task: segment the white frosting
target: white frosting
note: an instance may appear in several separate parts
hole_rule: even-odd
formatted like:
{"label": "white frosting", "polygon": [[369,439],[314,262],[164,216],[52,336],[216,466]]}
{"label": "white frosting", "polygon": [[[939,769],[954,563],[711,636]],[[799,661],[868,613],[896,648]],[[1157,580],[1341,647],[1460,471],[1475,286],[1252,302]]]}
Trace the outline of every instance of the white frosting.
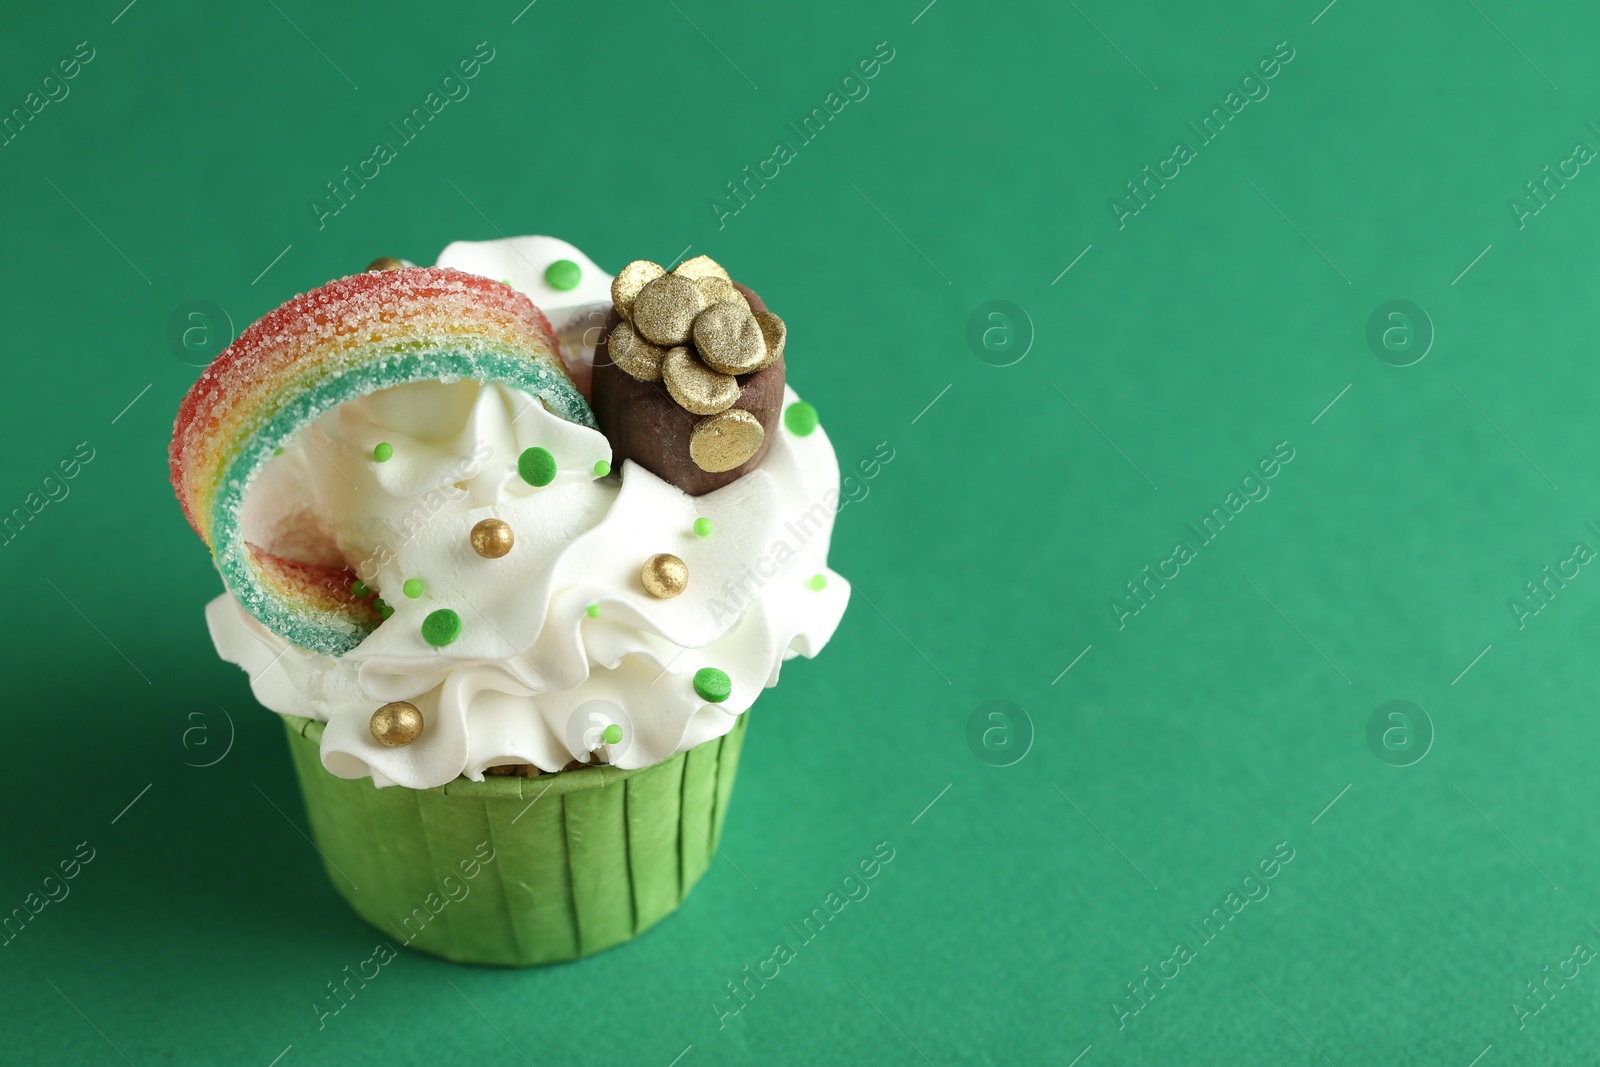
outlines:
{"label": "white frosting", "polygon": [[[525,236],[493,241],[474,242],[460,241],[451,243],[441,253],[437,265],[504,281],[527,295],[558,329],[566,318],[575,310],[597,302],[610,303],[611,277],[576,247],[557,238],[545,236]],[[557,290],[546,281],[545,272],[551,264],[560,260],[570,260],[580,268],[579,284],[572,290]]]}
{"label": "white frosting", "polygon": [[[546,236],[525,236],[493,241],[451,243],[441,253],[437,265],[500,280],[526,294],[549,319],[568,357],[568,365],[581,389],[587,393],[594,349],[611,306],[610,289],[612,278],[576,247],[558,238]],[[544,274],[550,263],[568,259],[580,267],[579,283],[573,290],[558,290],[547,282]]]}
{"label": "white frosting", "polygon": [[[270,710],[323,720],[322,763],[335,775],[415,788],[433,787],[498,764],[531,763],[546,771],[596,759],[627,769],[648,766],[726,733],[793,654],[814,655],[832,635],[848,600],[849,585],[825,565],[840,481],[836,459],[824,430],[799,438],[782,427],[757,469],[718,491],[694,499],[630,461],[618,477],[595,478],[593,464],[612,455],[600,433],[565,421],[513,387],[464,382],[403,385],[346,404],[322,417],[268,466],[247,500],[243,520],[247,539],[294,559],[348,561],[395,611],[362,644],[339,659],[294,647],[255,621],[226,593],[207,606],[208,624],[220,655],[248,671],[255,696]],[[408,747],[385,748],[369,732],[372,712],[392,700],[409,700],[424,713],[424,734]],[[691,576],[685,593],[664,601],[645,593],[638,575],[643,561],[661,551],[682,557]],[[501,559],[482,559],[470,548],[469,529],[487,516],[502,518],[516,533],[513,551]],[[516,474],[516,457],[534,444],[551,450],[560,468],[553,483],[534,489]],[[423,618],[437,608],[453,608],[463,620],[458,640],[433,648],[420,637]],[[703,667],[721,668],[733,682],[730,699],[714,705],[697,696],[691,679]],[[588,272],[593,265],[568,245],[553,241],[525,271],[538,277],[550,258],[571,258]],[[372,448],[382,440],[395,448],[389,462],[373,463]],[[700,516],[712,520],[712,535],[699,538],[692,529]],[[408,577],[424,582],[416,600],[401,592]],[[605,744],[605,726],[621,726],[622,741]],[[820,573],[827,585],[814,591],[808,581]]]}

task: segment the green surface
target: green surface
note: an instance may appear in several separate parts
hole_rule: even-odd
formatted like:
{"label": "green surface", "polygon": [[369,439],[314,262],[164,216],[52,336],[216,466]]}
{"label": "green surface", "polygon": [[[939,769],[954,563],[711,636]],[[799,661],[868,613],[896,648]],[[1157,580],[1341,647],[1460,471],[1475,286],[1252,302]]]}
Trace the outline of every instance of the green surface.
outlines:
{"label": "green surface", "polygon": [[[318,1063],[803,1064],[1440,1064],[1590,1063],[1600,1034],[1600,975],[1575,960],[1600,947],[1596,690],[1600,535],[1594,278],[1600,184],[1574,143],[1600,148],[1599,13],[1576,4],[1266,5],[820,4],[784,9],[694,0],[593,9],[557,0],[463,9],[402,3],[214,5],[114,2],[14,11],[0,40],[0,105],[15,108],[86,39],[95,57],[0,151],[6,324],[3,504],[39,512],[0,551],[11,605],[0,902],[43,909],[0,949],[6,1059],[24,1063]],[[789,380],[820,411],[848,478],[830,562],[856,589],[833,645],[763,696],[720,847],[685,906],[636,941],[579,963],[524,973],[469,969],[404,951],[321,1030],[313,1006],[377,941],[323,877],[277,724],[211,650],[201,609],[221,584],[164,483],[170,420],[226,314],[238,330],[285,298],[387,254],[429,263],[451,239],[560,233],[604,266],[709,253],[765,297],[790,326]],[[484,40],[494,58],[345,204],[326,191]],[[790,128],[826,100],[882,40],[891,59],[811,141]],[[1578,973],[1519,1028],[1513,1007],[1548,968]],[[1137,214],[1107,204],[1147,167],[1174,175]],[[1173,976],[1120,1031],[1114,1005],[1148,969]],[[1418,363],[1415,330],[1373,312],[1398,299],[1424,309],[1436,338]],[[1149,566],[1152,600],[1121,627],[1108,603]],[[1265,86],[1210,144],[1186,125]],[[1410,701],[1432,720],[1431,745],[1408,740],[1391,701]],[[1189,530],[1233,494],[1238,512],[1210,544]],[[1240,83],[1283,40],[1295,55],[1269,82]],[[750,166],[750,200],[707,206]],[[742,1010],[725,983],[757,990]]]}

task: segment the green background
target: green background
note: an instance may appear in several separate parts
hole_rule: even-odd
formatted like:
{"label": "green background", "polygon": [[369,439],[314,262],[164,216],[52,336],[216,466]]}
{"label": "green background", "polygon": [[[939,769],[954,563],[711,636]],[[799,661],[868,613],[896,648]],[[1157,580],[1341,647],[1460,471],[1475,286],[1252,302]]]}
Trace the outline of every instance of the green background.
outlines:
{"label": "green background", "polygon": [[[83,39],[96,56],[0,155],[5,342],[2,509],[16,508],[81,441],[96,457],[1,553],[8,604],[0,912],[16,907],[84,840],[96,858],[0,955],[4,1060],[85,1063],[547,1063],[1003,1063],[1540,1064],[1589,1062],[1599,1035],[1600,974],[1586,966],[1520,1027],[1511,1003],[1582,944],[1600,950],[1596,688],[1600,582],[1586,566],[1520,627],[1509,600],[1598,536],[1594,267],[1599,177],[1585,167],[1520,229],[1507,199],[1600,135],[1599,12],[1575,3],[1524,10],[1502,0],[1207,5],[824,3],[778,7],[686,0],[629,4],[197,3],[103,1],[9,13],[0,42],[0,111],[10,111]],[[462,968],[406,952],[320,1032],[311,1003],[377,939],[334,895],[308,842],[280,727],[210,648],[201,609],[220,584],[166,486],[165,446],[177,402],[198,373],[167,345],[168,320],[187,300],[215,301],[239,329],[286,298],[389,254],[429,263],[450,239],[564,235],[604,265],[706,252],[757,288],[791,325],[790,381],[817,406],[847,471],[886,441],[895,453],[839,515],[831,564],[858,585],[848,615],[822,657],[792,663],[756,709],[720,859],[678,914],[634,943],[577,964],[518,973]],[[480,76],[322,230],[307,204],[484,40],[496,51]],[[1123,229],[1106,204],[1283,40],[1295,58]],[[1295,459],[1123,629],[1107,604],[1282,441]],[[724,1030],[710,1006],[883,841],[894,862]],[[1295,859],[1124,1027],[1112,1006],[1282,841]],[[1395,298],[1421,306],[1436,337],[1422,361],[1396,368],[1367,344],[1368,317]],[[883,40],[895,57],[810,145],[788,130]],[[782,138],[797,155],[723,227],[709,202]],[[1397,768],[1368,747],[1368,718],[1397,698],[1422,707],[1409,748]],[[1000,355],[967,344],[968,317],[995,298],[1026,309]],[[968,742],[969,717],[991,699],[1026,709],[990,740],[1013,766],[991,767]]]}

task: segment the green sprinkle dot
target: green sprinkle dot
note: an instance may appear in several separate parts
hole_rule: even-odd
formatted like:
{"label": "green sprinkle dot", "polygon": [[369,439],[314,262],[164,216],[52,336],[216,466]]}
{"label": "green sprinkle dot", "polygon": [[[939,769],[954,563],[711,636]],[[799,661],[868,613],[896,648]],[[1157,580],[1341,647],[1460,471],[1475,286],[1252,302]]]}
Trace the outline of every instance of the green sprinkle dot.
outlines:
{"label": "green sprinkle dot", "polygon": [[279,456],[283,453],[283,447],[278,447],[274,449],[273,454],[274,457]]}
{"label": "green sprinkle dot", "polygon": [[545,271],[545,280],[554,288],[561,291],[569,291],[577,287],[581,279],[581,269],[575,262],[565,259],[554,261]]}
{"label": "green sprinkle dot", "polygon": [[386,620],[394,614],[394,608],[381,600],[375,602],[382,619]]}
{"label": "green sprinkle dot", "polygon": [[713,703],[721,703],[731,695],[731,681],[726,673],[716,668],[707,667],[697,671],[693,678],[694,691],[703,699]]}
{"label": "green sprinkle dot", "polygon": [[600,460],[595,463],[593,468],[595,476],[602,479],[611,473],[611,465],[606,460]]}
{"label": "green sprinkle dot", "polygon": [[807,582],[808,587],[813,590],[821,590],[826,586],[827,580],[825,575],[820,573],[811,577]]}
{"label": "green sprinkle dot", "polygon": [[694,532],[697,536],[702,537],[710,536],[713,531],[713,523],[709,518],[701,517],[695,520],[693,527]]}
{"label": "green sprinkle dot", "polygon": [[603,733],[603,738],[606,743],[614,745],[619,743],[623,737],[623,732],[621,727],[616,724],[609,724],[605,729]]}
{"label": "green sprinkle dot", "polygon": [[394,450],[392,445],[388,442],[381,442],[375,446],[373,453],[374,459],[379,462],[386,462],[393,456]]}
{"label": "green sprinkle dot", "polygon": [[589,618],[598,618],[601,614],[601,609],[598,603],[588,605],[586,613]]}
{"label": "green sprinkle dot", "polygon": [[542,487],[551,483],[557,473],[557,464],[552,454],[546,448],[535,446],[522,452],[518,460],[518,472],[525,482],[536,487]]}
{"label": "green sprinkle dot", "polygon": [[421,579],[415,578],[409,578],[403,583],[402,590],[407,597],[413,599],[419,598],[423,594],[424,584]]}
{"label": "green sprinkle dot", "polygon": [[453,609],[438,609],[427,615],[421,626],[421,633],[425,641],[431,645],[440,646],[450,644],[460,635],[462,624],[460,617]]}
{"label": "green sprinkle dot", "polygon": [[512,283],[507,279],[499,279],[500,283],[508,288],[512,286]]}
{"label": "green sprinkle dot", "polygon": [[349,587],[351,594],[358,599],[363,599],[370,594],[370,589],[366,583],[358,579],[352,582]]}
{"label": "green sprinkle dot", "polygon": [[784,414],[785,425],[790,432],[798,436],[807,436],[817,428],[819,421],[818,413],[813,405],[802,400],[788,406]]}

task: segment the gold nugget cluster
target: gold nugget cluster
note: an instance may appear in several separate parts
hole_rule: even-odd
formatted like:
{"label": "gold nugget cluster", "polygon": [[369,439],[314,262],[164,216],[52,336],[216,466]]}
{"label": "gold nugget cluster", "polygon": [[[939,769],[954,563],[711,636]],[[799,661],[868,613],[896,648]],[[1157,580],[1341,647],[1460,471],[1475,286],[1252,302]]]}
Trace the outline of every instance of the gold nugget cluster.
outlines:
{"label": "gold nugget cluster", "polygon": [[724,269],[707,256],[697,256],[669,272],[656,263],[642,259],[626,265],[612,283],[612,300],[623,321],[610,333],[609,348],[613,363],[639,382],[662,381],[674,402],[690,413],[702,416],[692,430],[688,446],[691,458],[700,469],[715,474],[739,467],[758,451],[765,433],[756,416],[733,406],[743,390],[737,376],[754,374],[781,359],[787,332],[782,319],[770,311],[753,311]]}

